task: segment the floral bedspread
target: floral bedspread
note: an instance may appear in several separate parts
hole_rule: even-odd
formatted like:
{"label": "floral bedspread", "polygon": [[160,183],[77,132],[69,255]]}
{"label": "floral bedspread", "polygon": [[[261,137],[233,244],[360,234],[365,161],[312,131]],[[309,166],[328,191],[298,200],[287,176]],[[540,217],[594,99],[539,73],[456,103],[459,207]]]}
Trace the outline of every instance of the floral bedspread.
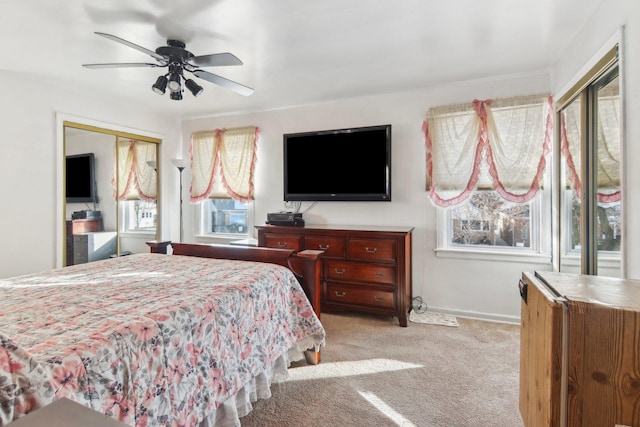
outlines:
{"label": "floral bedspread", "polygon": [[57,399],[67,397],[133,426],[195,425],[291,348],[301,344],[310,347],[324,344],[324,330],[296,279],[286,268],[270,264],[154,254],[139,254],[74,266],[0,281],[0,426]]}

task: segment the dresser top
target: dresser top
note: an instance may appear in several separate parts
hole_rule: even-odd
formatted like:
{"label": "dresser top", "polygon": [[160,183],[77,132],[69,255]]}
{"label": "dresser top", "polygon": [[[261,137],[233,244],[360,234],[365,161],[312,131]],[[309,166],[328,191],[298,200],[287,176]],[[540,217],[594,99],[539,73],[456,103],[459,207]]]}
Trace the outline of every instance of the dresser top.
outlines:
{"label": "dresser top", "polygon": [[265,225],[257,226],[254,228],[268,230],[276,229],[309,230],[332,230],[355,231],[363,231],[401,233],[409,233],[413,231],[415,227],[399,226],[388,226],[354,225],[339,225],[317,224],[305,224],[305,227],[285,226]]}

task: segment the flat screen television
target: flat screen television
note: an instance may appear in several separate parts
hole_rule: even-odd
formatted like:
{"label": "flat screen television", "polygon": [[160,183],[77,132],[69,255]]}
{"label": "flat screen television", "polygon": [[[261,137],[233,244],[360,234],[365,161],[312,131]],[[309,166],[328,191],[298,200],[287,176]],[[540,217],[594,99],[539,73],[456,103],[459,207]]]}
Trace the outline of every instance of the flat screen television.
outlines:
{"label": "flat screen television", "polygon": [[284,146],[284,201],[391,201],[391,125],[376,126],[298,133],[283,134]]}
{"label": "flat screen television", "polygon": [[92,203],[96,200],[95,177],[95,161],[93,152],[84,154],[70,155],[66,156],[66,203]]}

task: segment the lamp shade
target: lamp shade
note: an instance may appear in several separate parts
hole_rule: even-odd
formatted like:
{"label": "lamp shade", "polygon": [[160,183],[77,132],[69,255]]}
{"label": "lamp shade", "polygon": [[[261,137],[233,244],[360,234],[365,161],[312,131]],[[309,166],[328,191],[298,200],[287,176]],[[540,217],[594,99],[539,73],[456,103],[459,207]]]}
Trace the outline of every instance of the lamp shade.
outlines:
{"label": "lamp shade", "polygon": [[186,88],[187,87],[193,95],[195,97],[199,96],[203,91],[203,88],[199,85],[193,80],[189,79],[185,81]]}
{"label": "lamp shade", "polygon": [[171,161],[174,166],[175,166],[179,169],[183,169],[189,166],[189,161],[185,159],[172,159]]}
{"label": "lamp shade", "polygon": [[168,81],[166,77],[167,76],[160,76],[152,87],[152,90],[156,93],[160,95],[162,95],[165,93]]}

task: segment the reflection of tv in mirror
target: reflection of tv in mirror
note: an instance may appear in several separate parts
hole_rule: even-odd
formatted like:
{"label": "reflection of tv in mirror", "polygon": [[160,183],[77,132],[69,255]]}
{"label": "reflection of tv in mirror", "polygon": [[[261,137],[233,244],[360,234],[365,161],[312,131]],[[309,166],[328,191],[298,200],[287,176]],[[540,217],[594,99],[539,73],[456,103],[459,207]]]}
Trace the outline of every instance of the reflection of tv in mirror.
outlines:
{"label": "reflection of tv in mirror", "polygon": [[95,160],[93,152],[84,154],[70,155],[66,156],[66,203],[96,203],[95,176]]}

